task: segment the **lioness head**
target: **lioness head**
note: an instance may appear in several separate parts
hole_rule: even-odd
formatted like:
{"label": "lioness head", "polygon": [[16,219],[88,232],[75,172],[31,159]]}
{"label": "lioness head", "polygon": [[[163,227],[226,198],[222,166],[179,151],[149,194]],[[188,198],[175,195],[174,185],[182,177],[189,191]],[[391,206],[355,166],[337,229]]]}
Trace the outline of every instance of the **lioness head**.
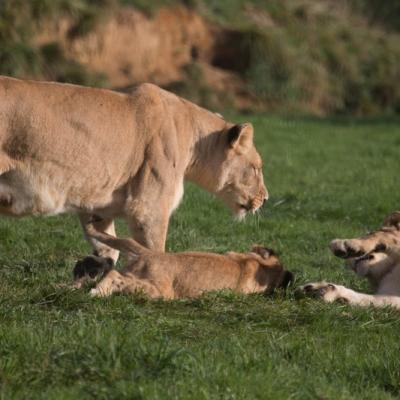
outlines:
{"label": "lioness head", "polygon": [[268,193],[264,184],[262,168],[262,160],[253,143],[253,127],[250,123],[246,123],[233,126],[226,130],[220,137],[220,146],[223,146],[222,159],[219,165],[214,165],[214,177],[217,188],[216,193],[232,210],[239,219],[242,219],[248,211],[254,212],[259,209],[268,198]]}

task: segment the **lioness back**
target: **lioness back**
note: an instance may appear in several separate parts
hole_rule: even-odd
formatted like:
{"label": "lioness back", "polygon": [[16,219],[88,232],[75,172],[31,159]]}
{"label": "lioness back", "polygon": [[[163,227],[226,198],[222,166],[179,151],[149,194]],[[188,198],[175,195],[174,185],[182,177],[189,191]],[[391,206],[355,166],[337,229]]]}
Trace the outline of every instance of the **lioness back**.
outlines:
{"label": "lioness back", "polygon": [[[81,87],[76,85],[17,80],[12,78],[0,77],[0,173],[9,173],[1,181],[2,186],[11,181],[16,185],[24,198],[18,203],[18,195],[14,194],[15,203],[11,213],[18,215],[35,214],[53,214],[78,209],[82,206],[89,209],[107,206],[111,200],[110,196],[125,184],[129,177],[134,176],[141,165],[145,156],[144,149],[156,134],[160,134],[160,125],[166,123],[165,118],[167,103],[163,98],[166,92],[153,85],[147,84],[140,85],[131,95],[122,94],[107,90]],[[174,96],[168,94],[168,102],[174,101]],[[175,106],[180,106],[177,100]]]}

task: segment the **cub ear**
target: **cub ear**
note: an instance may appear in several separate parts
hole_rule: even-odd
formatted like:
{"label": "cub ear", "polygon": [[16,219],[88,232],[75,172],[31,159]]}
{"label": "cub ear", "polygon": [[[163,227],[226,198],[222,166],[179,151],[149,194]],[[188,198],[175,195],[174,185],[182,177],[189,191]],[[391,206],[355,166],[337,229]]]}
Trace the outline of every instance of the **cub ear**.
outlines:
{"label": "cub ear", "polygon": [[253,127],[251,123],[245,123],[236,125],[235,125],[228,130],[227,134],[229,146],[237,152],[237,153],[242,154],[248,151],[252,147],[253,143]]}
{"label": "cub ear", "polygon": [[400,230],[400,211],[395,211],[397,212],[394,212],[387,217],[386,218],[383,225],[387,227],[392,226],[390,227],[394,227],[399,230]]}
{"label": "cub ear", "polygon": [[256,245],[252,247],[251,251],[257,254],[266,259],[267,259],[272,256],[276,256],[276,254],[274,250],[261,246]]}

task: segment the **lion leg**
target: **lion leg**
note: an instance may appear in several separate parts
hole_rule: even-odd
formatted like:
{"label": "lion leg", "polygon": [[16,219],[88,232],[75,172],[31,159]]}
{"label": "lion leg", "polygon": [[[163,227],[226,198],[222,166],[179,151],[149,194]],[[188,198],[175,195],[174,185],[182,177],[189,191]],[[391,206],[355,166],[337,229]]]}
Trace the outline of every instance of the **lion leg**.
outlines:
{"label": "lion leg", "polygon": [[91,296],[96,297],[105,297],[109,296],[113,293],[118,292],[122,292],[126,284],[125,278],[122,274],[115,270],[110,270],[105,276],[97,285],[95,288],[90,291]]}
{"label": "lion leg", "polygon": [[134,239],[144,246],[152,250],[164,252],[167,234],[169,219],[173,211],[178,205],[184,193],[184,176],[175,169],[171,160],[165,159],[165,151],[163,151],[162,143],[157,142],[155,150],[161,152],[156,155],[157,159],[157,163],[144,165],[137,177],[130,187],[130,196],[131,200],[126,202],[125,207],[125,215],[132,235]]}
{"label": "lion leg", "polygon": [[124,275],[115,270],[111,270],[98,284],[95,288],[90,291],[91,296],[96,297],[106,297],[114,293],[131,293],[142,292],[151,298],[157,298],[161,297],[159,290],[150,282],[144,279],[140,279],[130,274]]}
{"label": "lion leg", "polygon": [[370,252],[374,249],[375,245],[371,240],[355,239],[336,239],[331,242],[329,246],[334,255],[341,258],[353,258],[360,257]]}
{"label": "lion leg", "polygon": [[165,251],[165,244],[167,235],[168,225],[168,219],[162,221],[158,220],[157,222],[151,223],[152,219],[145,220],[132,217],[128,219],[128,224],[132,237],[138,242],[144,246],[152,250],[157,251]]}
{"label": "lion leg", "polygon": [[84,282],[89,279],[93,279],[107,272],[116,264],[119,255],[119,251],[105,245],[90,237],[86,231],[86,224],[91,220],[96,230],[107,233],[114,236],[116,235],[114,223],[113,219],[106,219],[96,218],[94,222],[91,215],[84,214],[79,216],[80,220],[86,239],[91,245],[94,251],[93,255],[77,261],[73,273],[76,287],[81,287]]}
{"label": "lion leg", "polygon": [[132,237],[138,242],[151,250],[164,252],[169,221],[170,211],[166,206],[160,205],[153,210],[148,210],[149,203],[138,200],[134,200],[128,209],[126,214],[126,218]]}
{"label": "lion leg", "polygon": [[299,288],[298,290],[308,296],[320,298],[326,302],[330,303],[336,301],[341,301],[352,305],[381,307],[390,306],[400,309],[400,297],[396,296],[376,295],[371,295],[357,292],[353,290],[340,285],[324,282],[318,282],[314,283],[309,283]]}
{"label": "lion leg", "polygon": [[333,240],[329,245],[331,250],[335,256],[343,258],[357,258],[372,252],[387,252],[390,247],[392,249],[400,247],[400,241],[396,235],[382,234],[378,232],[362,238],[350,239],[343,239],[345,240],[337,239]]}

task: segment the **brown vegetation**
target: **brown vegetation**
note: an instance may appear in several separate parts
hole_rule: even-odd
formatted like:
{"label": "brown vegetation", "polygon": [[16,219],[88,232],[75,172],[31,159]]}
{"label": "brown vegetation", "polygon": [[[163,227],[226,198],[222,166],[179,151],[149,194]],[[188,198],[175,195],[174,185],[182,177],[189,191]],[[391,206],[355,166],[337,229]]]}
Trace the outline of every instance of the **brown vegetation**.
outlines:
{"label": "brown vegetation", "polygon": [[272,0],[268,3],[246,0],[234,0],[228,4],[211,2],[204,0],[158,0],[149,4],[140,0],[58,1],[38,0],[32,3],[6,1],[0,8],[0,18],[12,25],[0,24],[0,72],[10,75],[71,82],[126,90],[140,82],[150,81],[167,88],[210,108],[265,109],[277,111],[310,113],[318,115],[345,113],[364,115],[399,112],[400,108],[400,36],[395,16],[399,11],[394,1],[390,0],[381,10],[373,7],[373,0],[366,1],[296,0]]}

